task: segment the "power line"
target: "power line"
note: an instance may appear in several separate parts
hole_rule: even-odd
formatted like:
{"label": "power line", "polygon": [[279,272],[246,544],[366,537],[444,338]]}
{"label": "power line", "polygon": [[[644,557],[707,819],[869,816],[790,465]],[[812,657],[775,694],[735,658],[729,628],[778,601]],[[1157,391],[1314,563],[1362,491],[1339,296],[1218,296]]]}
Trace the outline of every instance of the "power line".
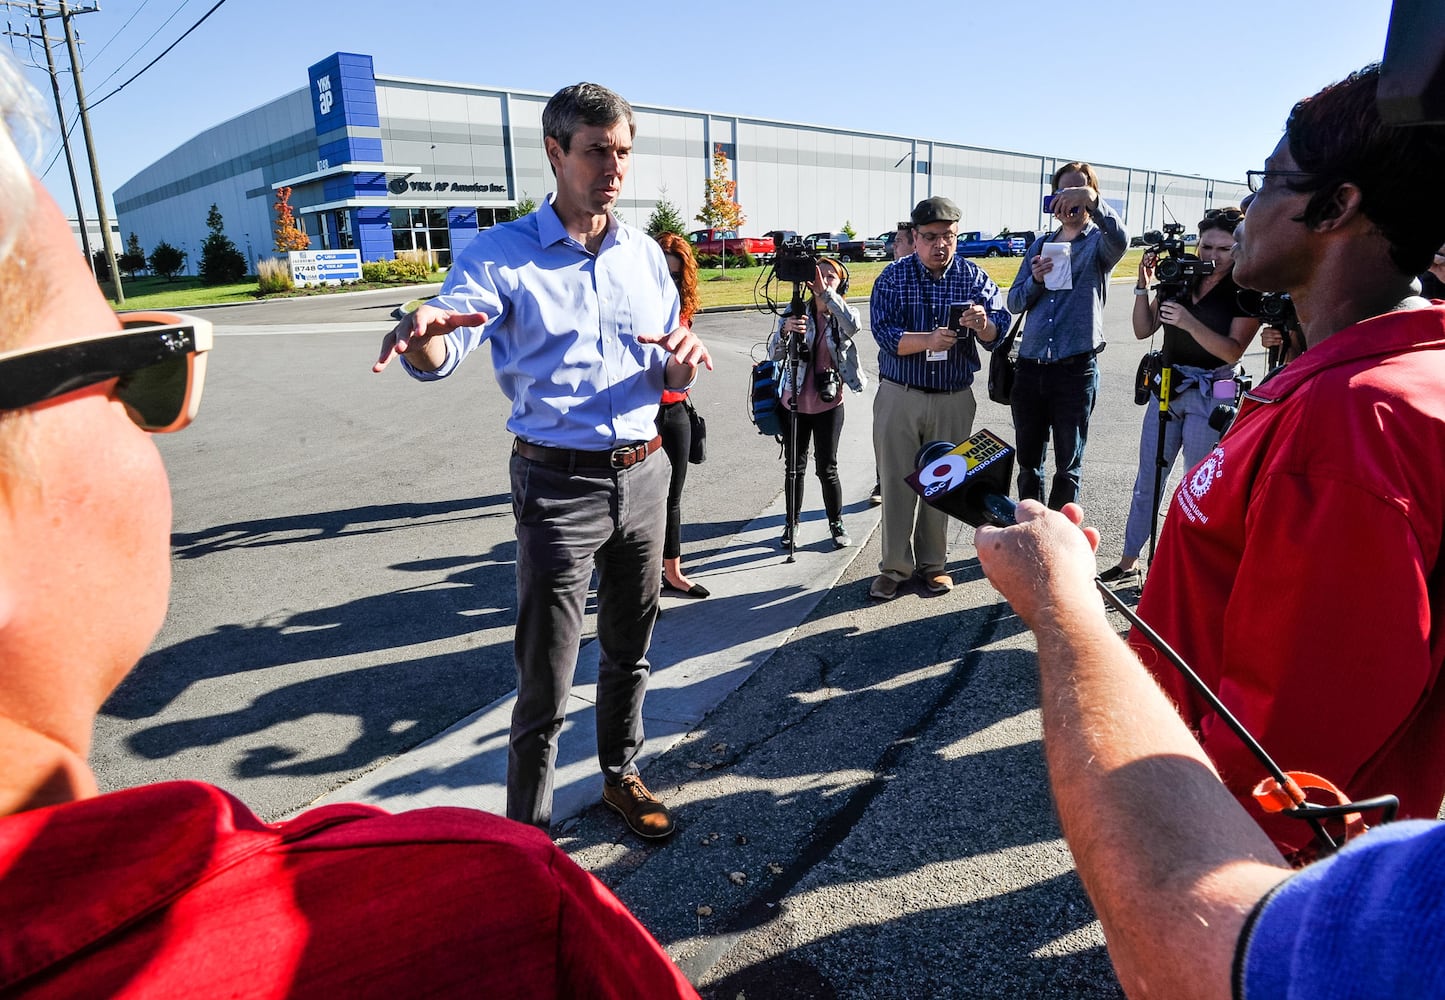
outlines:
{"label": "power line", "polygon": [[174,42],[153,59],[143,68],[122,84],[89,105],[92,110],[122,90],[154,65],[174,48],[225,3],[227,0],[217,0],[214,6]]}

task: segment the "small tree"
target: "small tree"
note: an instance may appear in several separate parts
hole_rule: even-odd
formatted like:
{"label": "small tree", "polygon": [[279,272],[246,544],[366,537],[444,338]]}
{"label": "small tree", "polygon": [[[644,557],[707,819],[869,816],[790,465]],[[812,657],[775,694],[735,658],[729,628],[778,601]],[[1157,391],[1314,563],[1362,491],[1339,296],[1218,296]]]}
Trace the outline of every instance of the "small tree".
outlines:
{"label": "small tree", "polygon": [[108,260],[104,249],[93,252],[92,257],[92,269],[98,282],[104,282],[110,280],[110,269]]}
{"label": "small tree", "polygon": [[857,234],[850,221],[845,220],[845,222],[840,231],[845,234],[848,238],[850,240],[856,239]]}
{"label": "small tree", "polygon": [[274,249],[278,252],[299,251],[309,248],[309,236],[296,225],[293,211],[288,202],[293,189],[287,185],[277,190],[277,200],[274,206],[277,216],[275,231]]}
{"label": "small tree", "polygon": [[152,271],[170,281],[185,267],[185,253],[163,240],[157,244],[149,258],[149,265]]}
{"label": "small tree", "polygon": [[202,256],[199,272],[202,282],[208,285],[226,284],[239,282],[246,276],[247,261],[224,231],[223,218],[217,205],[213,203],[208,212],[207,225],[210,232],[202,244]]}
{"label": "small tree", "polygon": [[133,231],[129,236],[124,253],[119,258],[117,265],[133,279],[137,271],[146,267],[146,256],[141,245],[137,234]]}
{"label": "small tree", "polygon": [[658,202],[649,219],[646,228],[647,233],[654,238],[665,232],[686,236],[685,223],[680,214],[680,210],[666,197],[666,186],[662,187]]}
{"label": "small tree", "polygon": [[523,196],[510,211],[509,221],[515,221],[535,212],[537,209],[537,201],[529,195],[523,192]]}
{"label": "small tree", "polygon": [[[713,174],[705,183],[705,198],[703,208],[695,218],[709,228],[738,230],[747,219],[735,198],[737,182],[730,180],[727,155],[721,143],[715,144],[713,156]],[[724,244],[723,269],[726,269],[726,248]]]}

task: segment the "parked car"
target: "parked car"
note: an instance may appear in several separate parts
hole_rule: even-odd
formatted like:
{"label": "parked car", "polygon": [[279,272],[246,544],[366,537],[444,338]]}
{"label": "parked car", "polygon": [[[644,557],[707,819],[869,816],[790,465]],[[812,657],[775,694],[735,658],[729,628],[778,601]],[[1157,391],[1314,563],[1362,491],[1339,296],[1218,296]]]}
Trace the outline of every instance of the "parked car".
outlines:
{"label": "parked car", "polygon": [[1033,245],[1039,235],[1037,232],[1028,230],[1012,230],[1006,229],[999,233],[1000,237],[1007,236],[1014,240],[1023,240],[1023,251],[1026,252],[1028,247]]}
{"label": "parked car", "polygon": [[839,255],[845,260],[855,262],[891,259],[891,251],[887,248],[884,240],[880,238],[850,238],[844,233],[833,234],[837,242]]}
{"label": "parked car", "polygon": [[1024,254],[1029,244],[1021,238],[1009,235],[984,239],[979,231],[966,231],[959,234],[957,254],[963,257],[982,257],[1019,256]]}
{"label": "parked car", "polygon": [[768,237],[740,237],[735,230],[703,229],[690,232],[687,238],[692,243],[694,252],[698,257],[723,255],[724,251],[728,256],[741,256],[744,251],[764,263],[774,256],[774,241]]}
{"label": "parked car", "polygon": [[816,253],[827,255],[838,255],[838,241],[835,234],[827,232],[810,233],[804,237],[804,244],[806,248]]}

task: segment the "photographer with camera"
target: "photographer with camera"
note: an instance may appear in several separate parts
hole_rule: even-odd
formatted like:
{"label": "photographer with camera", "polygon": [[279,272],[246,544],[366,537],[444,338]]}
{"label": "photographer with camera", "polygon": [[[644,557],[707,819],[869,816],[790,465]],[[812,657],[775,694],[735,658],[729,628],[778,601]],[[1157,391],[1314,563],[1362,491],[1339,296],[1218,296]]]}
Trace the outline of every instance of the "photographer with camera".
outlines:
{"label": "photographer with camera", "polygon": [[779,544],[784,548],[793,548],[801,509],[810,438],[816,442],[815,466],[834,547],[843,548],[853,544],[842,521],[842,487],[838,474],[837,455],[844,422],[842,384],[860,393],[866,386],[853,339],[861,326],[861,313],[846,302],[847,276],[843,263],[831,258],[819,258],[815,266],[815,275],[804,315],[786,315],[768,341],[769,356],[783,362],[781,410],[785,448],[785,489],[786,525]]}
{"label": "photographer with camera", "polygon": [[[1182,447],[1188,468],[1200,463],[1217,444],[1221,433],[1209,424],[1217,398],[1235,402],[1235,367],[1258,330],[1261,321],[1248,315],[1238,301],[1238,287],[1232,278],[1234,231],[1244,216],[1238,207],[1207,210],[1199,223],[1198,261],[1189,261],[1171,239],[1146,250],[1139,265],[1132,320],[1135,337],[1145,340],[1164,327],[1162,363],[1171,368],[1167,419],[1162,419],[1157,405],[1146,406],[1141,430],[1138,468],[1125,530],[1123,553],[1118,563],[1099,577],[1110,584],[1138,583],[1138,561],[1157,514],[1156,499]],[[1168,273],[1182,272],[1176,280],[1158,283],[1153,299],[1148,295],[1163,253]],[[1182,276],[1192,262],[1203,265],[1193,277]],[[1153,382],[1153,398],[1156,404],[1161,383]],[[1159,447],[1162,422],[1163,446]]]}
{"label": "photographer with camera", "polygon": [[1048,207],[1060,228],[1037,239],[1028,249],[1006,300],[1011,313],[1029,313],[1019,341],[1018,364],[1011,404],[1017,450],[1019,497],[1044,500],[1043,473],[1045,454],[1051,435],[1054,443],[1055,470],[1046,503],[1054,510],[1078,499],[1089,422],[1097,394],[1099,373],[1096,356],[1104,347],[1103,314],[1109,275],[1128,249],[1128,235],[1118,214],[1101,198],[1099,179],[1090,164],[1070,161],[1054,172]]}

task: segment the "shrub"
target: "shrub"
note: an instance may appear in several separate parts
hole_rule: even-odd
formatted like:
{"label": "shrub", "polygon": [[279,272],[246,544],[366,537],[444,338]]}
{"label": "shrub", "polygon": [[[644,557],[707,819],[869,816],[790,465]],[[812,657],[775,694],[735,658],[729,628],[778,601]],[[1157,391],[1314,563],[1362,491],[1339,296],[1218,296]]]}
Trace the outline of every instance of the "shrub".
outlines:
{"label": "shrub", "polygon": [[245,277],[248,264],[245,256],[241,254],[231,239],[224,234],[222,215],[215,203],[210,208],[207,219],[209,234],[203,243],[199,274],[203,284],[210,285],[237,283]]}
{"label": "shrub", "polygon": [[[726,265],[727,269],[753,267],[757,264],[756,259],[750,254],[745,252],[741,254],[728,253],[726,257]],[[698,267],[709,268],[719,268],[723,266],[723,260],[721,255],[705,255],[698,258]]]}
{"label": "shrub", "polygon": [[185,267],[185,254],[177,248],[162,240],[155,247],[149,259],[149,265],[152,271],[170,281]]}
{"label": "shrub", "polygon": [[276,258],[268,258],[257,261],[258,289],[263,295],[294,290],[288,261]]}
{"label": "shrub", "polygon": [[425,282],[429,279],[431,272],[430,262],[426,253],[421,251],[403,251],[398,253],[395,260],[389,262],[389,276],[394,279],[405,281]]}
{"label": "shrub", "polygon": [[361,268],[363,281],[371,283],[379,283],[387,281],[390,276],[390,261],[384,260],[363,263]]}

